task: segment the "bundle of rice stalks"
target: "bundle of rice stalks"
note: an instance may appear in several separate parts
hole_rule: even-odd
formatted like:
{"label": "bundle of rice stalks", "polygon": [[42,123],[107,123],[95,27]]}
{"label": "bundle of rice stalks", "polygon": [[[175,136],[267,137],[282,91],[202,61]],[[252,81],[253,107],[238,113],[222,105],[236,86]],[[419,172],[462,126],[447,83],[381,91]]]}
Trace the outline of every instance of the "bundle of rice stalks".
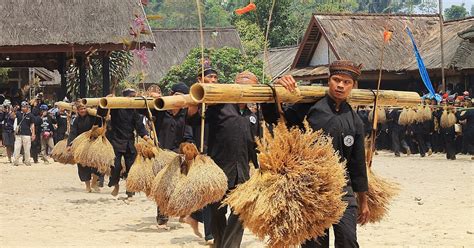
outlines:
{"label": "bundle of rice stalks", "polygon": [[[377,123],[381,123],[382,124],[386,122],[386,114],[385,109],[381,107],[377,107]],[[371,123],[373,120],[373,114],[374,110],[372,109],[369,113],[368,118]]]}
{"label": "bundle of rice stalks", "polygon": [[153,159],[152,160],[152,168],[154,176],[155,176],[167,165],[175,158],[179,155],[178,154],[174,152],[169,150],[165,150],[154,147],[152,149],[154,154],[155,154]]}
{"label": "bundle of rice stalks", "polygon": [[455,125],[457,121],[455,114],[448,110],[444,109],[441,116],[440,121],[440,126],[443,128],[449,128]]}
{"label": "bundle of rice stalks", "polygon": [[164,214],[170,216],[183,216],[188,215],[198,210],[211,203],[216,202],[221,200],[227,190],[227,178],[223,171],[218,167],[210,157],[204,155],[200,155],[196,147],[193,144],[185,143],[181,145],[180,149],[184,156],[177,156],[156,175],[153,184],[152,195],[160,210]]}
{"label": "bundle of rice stalks", "polygon": [[230,206],[243,222],[244,227],[248,228],[257,236],[262,239],[268,237],[268,247],[287,247],[300,244],[310,238],[324,235],[324,230],[340,220],[347,205],[342,199],[343,194],[343,188],[346,184],[345,175],[345,170],[333,148],[331,138],[323,134],[321,130],[313,131],[306,122],[304,132],[297,128],[287,129],[286,125],[281,122],[274,129],[274,138],[266,129],[262,139],[257,142],[260,153],[259,158],[260,170],[250,178],[250,180],[240,185],[228,195],[224,202]]}
{"label": "bundle of rice stalks", "polygon": [[129,171],[126,182],[126,187],[128,192],[138,192],[143,191],[147,196],[150,194],[151,190],[152,183],[154,178],[153,170],[152,166],[153,166],[152,158],[154,160],[155,154],[152,149],[154,147],[151,145],[147,145],[144,143],[137,143],[135,146],[137,151],[137,155],[135,160]]}
{"label": "bundle of rice stalks", "polygon": [[401,113],[399,117],[398,124],[403,126],[410,125],[416,120],[416,113],[413,109],[409,108],[404,108]]}
{"label": "bundle of rice stalks", "polygon": [[426,121],[431,121],[432,119],[432,111],[430,107],[428,106],[424,106],[423,111],[422,109],[423,115],[423,119]]}
{"label": "bundle of rice stalks", "polygon": [[64,164],[75,164],[74,156],[72,152],[72,150],[68,151],[67,146],[67,138],[63,140],[59,141],[54,147],[52,151],[51,156],[54,160],[55,161]]}
{"label": "bundle of rice stalks", "polygon": [[110,172],[110,167],[113,166],[115,155],[113,148],[111,144],[107,139],[105,135],[106,128],[94,126],[91,130],[83,133],[74,139],[72,146],[75,161],[80,164],[84,166],[95,168],[101,173],[105,174]]}
{"label": "bundle of rice stalks", "polygon": [[[399,189],[398,184],[385,179],[373,173],[372,169],[369,167],[367,167],[368,184],[369,188],[367,194],[368,205],[370,212],[368,223],[374,223],[379,222],[387,215],[389,210],[389,206],[394,197],[398,195]],[[370,149],[370,139],[365,139],[366,155],[367,165],[369,161],[367,159],[371,156],[369,155]]]}
{"label": "bundle of rice stalks", "polygon": [[419,123],[427,121],[431,121],[432,117],[432,113],[430,108],[427,106],[419,105],[416,111],[416,115],[415,120]]}
{"label": "bundle of rice stalks", "polygon": [[370,209],[369,223],[374,223],[379,222],[387,215],[389,210],[389,206],[395,196],[398,195],[399,188],[397,184],[389,181],[373,173],[372,168],[367,168],[367,172],[369,189],[367,193],[368,203],[369,211]]}

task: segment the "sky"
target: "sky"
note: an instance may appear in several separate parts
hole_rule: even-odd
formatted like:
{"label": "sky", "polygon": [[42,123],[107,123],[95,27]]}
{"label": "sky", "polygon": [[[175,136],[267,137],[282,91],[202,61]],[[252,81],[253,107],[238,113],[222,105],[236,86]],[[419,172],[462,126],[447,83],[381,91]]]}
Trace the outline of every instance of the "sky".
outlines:
{"label": "sky", "polygon": [[465,7],[469,13],[471,9],[471,7],[474,3],[474,0],[442,0],[443,4],[443,9],[445,9],[451,7],[453,5],[461,5],[463,2],[465,5]]}

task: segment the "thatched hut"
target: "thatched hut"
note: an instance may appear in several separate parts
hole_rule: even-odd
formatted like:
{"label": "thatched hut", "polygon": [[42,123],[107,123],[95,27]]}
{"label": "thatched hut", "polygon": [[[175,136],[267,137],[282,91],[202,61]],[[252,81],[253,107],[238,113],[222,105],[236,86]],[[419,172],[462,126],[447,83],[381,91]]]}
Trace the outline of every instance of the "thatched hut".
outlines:
{"label": "thatched hut", "polygon": [[[158,83],[174,65],[181,64],[192,49],[200,47],[200,29],[153,29],[152,32],[157,45],[157,47],[152,51],[147,52],[149,62],[147,66],[150,68],[148,76],[145,79],[145,83]],[[205,48],[214,48],[231,47],[240,49],[243,53],[243,49],[239,35],[235,28],[205,28],[203,31]],[[139,61],[136,61],[132,69],[132,73],[140,70]]]}
{"label": "thatched hut", "polygon": [[[47,0],[2,0],[0,4],[0,54],[0,67],[42,67],[52,70],[58,70],[61,75],[61,88],[58,92],[58,98],[64,97],[66,90],[66,66],[73,61],[77,64],[80,70],[80,93],[82,98],[87,95],[86,78],[86,64],[91,52],[96,51],[98,55],[102,59],[104,67],[104,94],[108,93],[110,84],[109,60],[108,55],[110,51],[124,50],[124,38],[131,38],[129,30],[136,16],[145,18],[145,14],[140,0]],[[154,40],[152,35],[142,35],[132,43],[132,49],[139,42],[141,46],[151,49],[154,47]],[[146,29],[151,30],[146,23]]]}
{"label": "thatched hut", "polygon": [[[382,34],[384,27],[393,31],[392,39],[385,49],[384,69],[382,88],[402,90],[421,90],[424,86],[420,79],[412,44],[404,28],[408,26],[412,31],[418,47],[435,87],[437,83],[441,81],[440,28],[438,15],[398,15],[376,14],[318,14],[313,15],[297,54],[288,73],[298,79],[310,82],[325,82],[328,76],[327,65],[337,59],[348,59],[363,64],[363,72],[358,85],[363,88],[375,88],[377,83],[380,55],[380,47],[383,40]],[[474,86],[474,48],[473,32],[468,30],[474,25],[474,17],[444,23],[444,51],[446,80],[448,84],[465,83],[467,89],[470,82]]]}

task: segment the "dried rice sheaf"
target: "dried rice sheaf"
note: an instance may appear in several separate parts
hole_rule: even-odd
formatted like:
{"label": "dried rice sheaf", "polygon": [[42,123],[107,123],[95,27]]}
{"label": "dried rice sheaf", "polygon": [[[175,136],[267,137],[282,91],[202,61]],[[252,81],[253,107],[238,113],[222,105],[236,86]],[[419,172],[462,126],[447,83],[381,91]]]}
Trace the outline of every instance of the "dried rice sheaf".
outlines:
{"label": "dried rice sheaf", "polygon": [[[385,123],[387,118],[386,115],[385,109],[381,107],[377,107],[377,123]],[[369,113],[368,118],[371,123],[372,123],[373,119],[373,114],[374,110],[372,109]]]}
{"label": "dried rice sheaf", "polygon": [[105,135],[105,127],[101,127],[93,126],[92,129],[83,133],[74,139],[72,143],[72,147],[74,155],[76,162],[84,166],[95,168],[101,173],[105,174],[110,171],[110,167],[114,165],[113,164],[115,158],[115,154],[113,148],[111,144],[108,140]]}
{"label": "dried rice sheaf", "polygon": [[416,120],[416,111],[411,108],[404,108],[401,113],[399,117],[398,124],[403,126],[410,125]]}
{"label": "dried rice sheaf", "polygon": [[181,151],[184,152],[184,156],[177,156],[157,174],[153,182],[152,195],[161,212],[166,215],[171,216],[183,216],[188,215],[198,210],[211,203],[220,201],[223,197],[228,188],[226,176],[220,167],[219,168],[210,157],[203,155],[199,155],[197,148],[192,144],[186,143],[181,145]]}
{"label": "dried rice sheaf", "polygon": [[455,114],[450,111],[446,110],[443,110],[440,120],[440,126],[443,128],[449,128],[455,125],[457,121]]}
{"label": "dried rice sheaf", "polygon": [[367,193],[368,206],[370,211],[368,223],[374,223],[379,222],[387,215],[389,210],[389,206],[392,201],[394,197],[398,195],[399,189],[398,184],[397,184],[375,174],[374,173],[371,168],[367,168],[367,172],[369,189]]}
{"label": "dried rice sheaf", "polygon": [[432,113],[430,107],[428,106],[419,105],[416,111],[416,122],[420,123],[423,122],[427,121],[431,121],[432,117]]}
{"label": "dried rice sheaf", "polygon": [[152,144],[141,139],[135,146],[137,151],[137,156],[128,174],[126,182],[127,191],[132,192],[138,192],[142,191],[148,196],[150,196],[152,187],[153,181],[158,172],[167,164],[171,162],[173,158],[177,156],[177,154],[173,152],[169,151],[165,151],[156,147]]}
{"label": "dried rice sheaf", "polygon": [[347,205],[342,199],[343,194],[343,188],[346,184],[345,169],[333,147],[331,138],[323,134],[322,130],[313,131],[305,121],[305,133],[297,128],[288,129],[286,125],[281,122],[274,129],[274,137],[266,129],[263,138],[257,142],[260,153],[259,158],[260,170],[252,176],[250,180],[240,185],[228,195],[224,202],[232,208],[242,221],[244,226],[249,229],[257,236],[262,239],[268,237],[268,247],[286,247],[299,245],[308,239],[324,235],[324,230],[340,220]]}
{"label": "dried rice sheaf", "polygon": [[54,160],[55,161],[64,164],[75,164],[74,156],[72,152],[72,149],[70,150],[67,149],[67,138],[63,140],[59,141],[54,147],[52,151],[51,156]]}

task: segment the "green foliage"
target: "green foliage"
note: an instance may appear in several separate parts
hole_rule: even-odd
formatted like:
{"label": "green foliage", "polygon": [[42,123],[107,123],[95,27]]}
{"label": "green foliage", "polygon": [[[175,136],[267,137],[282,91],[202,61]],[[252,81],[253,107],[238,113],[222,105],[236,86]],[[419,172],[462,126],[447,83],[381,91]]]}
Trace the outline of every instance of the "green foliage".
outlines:
{"label": "green foliage", "polygon": [[[131,53],[126,51],[115,51],[110,54],[110,68],[111,82],[115,81],[119,83],[125,80],[130,71],[133,60],[133,57]],[[88,59],[86,76],[87,78],[86,84],[88,93],[87,97],[102,97],[102,86],[103,82],[102,73],[102,59],[92,57]],[[79,97],[79,67],[73,63],[68,69],[67,74],[67,90],[69,95]]]}
{"label": "green foliage", "polygon": [[418,7],[418,9],[424,14],[437,14],[439,10],[438,9],[438,1],[436,0],[424,0]]}
{"label": "green foliage", "polygon": [[[247,70],[255,74],[260,79],[262,76],[263,63],[260,59],[247,56],[242,54],[239,49],[233,48],[226,47],[218,49],[205,49],[205,57],[209,59],[213,68],[214,68],[218,71],[219,81],[221,83],[233,83],[236,75],[241,72]],[[188,55],[184,62],[180,65],[173,66],[161,81],[159,86],[164,90],[168,90],[174,84],[178,82],[183,82],[190,86],[196,82],[201,68],[201,50],[198,48],[194,48]]]}
{"label": "green foliage", "polygon": [[230,19],[230,13],[226,11],[222,5],[220,4],[221,0],[208,0],[206,1],[204,6],[205,6],[203,15],[204,21],[204,26],[207,27],[227,27],[231,26]]}
{"label": "green foliage", "polygon": [[6,84],[8,81],[8,72],[12,69],[8,68],[0,68],[0,84]]}
{"label": "green foliage", "polygon": [[468,13],[465,7],[464,3],[460,5],[453,5],[449,8],[445,9],[444,14],[445,19],[448,20],[453,20],[465,18],[468,14]]}
{"label": "green foliage", "polygon": [[260,29],[257,24],[253,23],[249,23],[248,21],[244,20],[240,20],[235,23],[236,30],[237,29],[242,42],[242,44],[247,55],[251,57],[255,57],[262,52],[264,48],[265,38],[263,33]]}

